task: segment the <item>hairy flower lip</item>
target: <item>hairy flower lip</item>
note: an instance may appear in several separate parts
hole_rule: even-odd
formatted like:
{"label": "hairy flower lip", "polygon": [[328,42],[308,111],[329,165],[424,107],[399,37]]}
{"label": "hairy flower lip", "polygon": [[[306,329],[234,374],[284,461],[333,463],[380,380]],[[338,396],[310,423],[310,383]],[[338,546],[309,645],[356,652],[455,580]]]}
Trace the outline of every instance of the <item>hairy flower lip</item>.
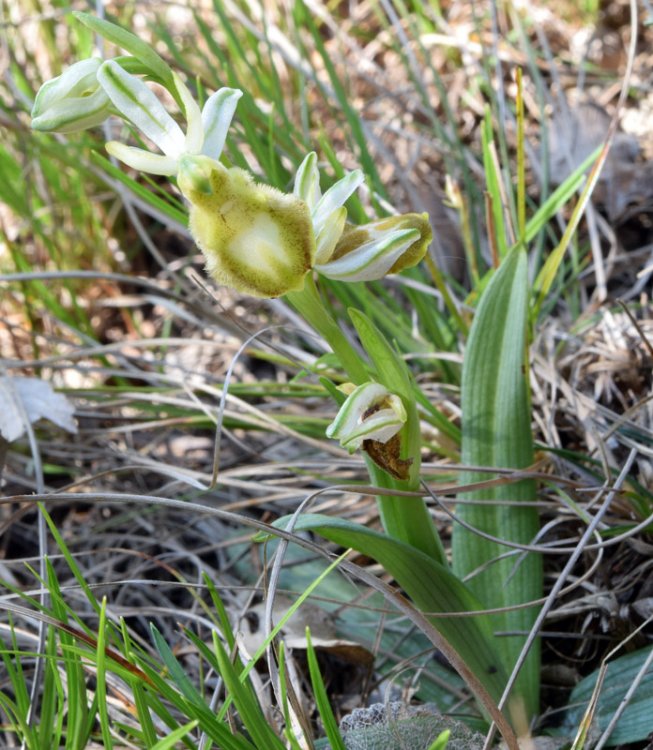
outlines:
{"label": "hairy flower lip", "polygon": [[315,244],[309,208],[303,200],[292,194],[286,194],[272,187],[256,183],[250,174],[237,167],[228,169],[215,160],[200,155],[182,157],[178,179],[179,186],[190,205],[190,229],[195,241],[204,254],[208,272],[217,282],[252,296],[270,298],[303,289],[306,275],[311,269],[315,253]]}

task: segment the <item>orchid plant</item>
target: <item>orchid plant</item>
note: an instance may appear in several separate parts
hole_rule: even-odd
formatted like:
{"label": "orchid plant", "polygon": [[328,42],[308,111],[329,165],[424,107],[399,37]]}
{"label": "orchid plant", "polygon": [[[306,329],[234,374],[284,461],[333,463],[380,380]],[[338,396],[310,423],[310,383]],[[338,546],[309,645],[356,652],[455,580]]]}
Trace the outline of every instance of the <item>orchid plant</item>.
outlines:
{"label": "orchid plant", "polygon": [[[187,202],[191,235],[205,258],[207,272],[217,283],[259,298],[284,297],[330,345],[344,374],[344,386],[321,379],[340,407],[325,433],[350,452],[363,451],[371,479],[382,491],[378,499],[385,535],[347,523],[309,516],[302,524],[345,546],[355,547],[378,559],[425,612],[482,611],[485,603],[451,569],[438,534],[420,491],[421,434],[418,404],[426,402],[403,360],[368,318],[355,309],[349,312],[361,346],[354,344],[330,314],[318,287],[320,276],[339,282],[369,282],[414,266],[423,259],[433,236],[427,214],[408,213],[354,225],[348,221],[346,202],[366,181],[360,169],[349,172],[322,193],[317,153],[308,153],[297,169],[291,193],[258,182],[248,170],[228,165],[222,154],[242,91],[225,87],[210,95],[201,109],[186,84],[149,46],[132,34],[103,20],[77,13],[79,20],[128,52],[128,56],[103,61],[95,58],[78,62],[58,77],[44,84],[33,103],[32,127],[40,131],[68,133],[98,126],[116,116],[150,142],[156,151],[112,140],[105,147],[112,156],[134,170],[169,177]],[[449,620],[435,617],[431,623],[445,640],[440,647],[465,676],[484,708],[509,739],[511,730],[497,708],[511,665],[495,654],[490,623],[482,617]],[[505,298],[501,284],[526,287],[525,263],[515,261],[504,265],[488,287],[484,299]],[[162,86],[178,106],[185,123],[183,130],[151,88],[152,83]],[[523,355],[523,337],[513,341],[516,361]],[[527,713],[534,713],[537,693],[528,697]],[[522,304],[514,318],[526,320]],[[520,364],[516,377],[523,378]]]}
{"label": "orchid plant", "polygon": [[[92,58],[75,63],[61,75],[45,83],[37,94],[32,112],[32,128],[43,131],[67,133],[98,126],[111,116],[118,116],[152,142],[161,153],[112,140],[106,143],[108,153],[137,171],[176,178],[177,186],[188,202],[190,232],[205,258],[207,271],[218,283],[255,297],[272,298],[295,292],[293,303],[300,308],[315,300],[312,275],[316,273],[331,279],[350,282],[375,280],[417,264],[422,259],[432,238],[427,215],[409,214],[384,218],[359,227],[348,224],[345,203],[365,181],[360,169],[348,173],[322,194],[316,153],[308,153],[297,170],[292,194],[257,182],[249,172],[237,167],[226,167],[220,159],[242,90],[222,87],[207,99],[202,110],[179,75],[170,69],[166,79],[169,94],[180,103],[186,123],[185,133],[143,79],[125,69],[137,63],[149,78],[160,79],[160,70],[152,68],[150,54],[126,60]],[[407,421],[401,399],[366,378],[348,399],[327,434],[340,440],[344,447],[361,448],[362,435],[385,445]],[[366,414],[370,407],[369,394],[378,399],[382,388],[393,408],[382,409],[370,420]],[[344,359],[352,361],[352,348],[341,335],[334,348],[347,350]],[[359,382],[362,368],[357,366],[348,374]],[[329,328],[319,323],[320,332],[333,339]],[[327,313],[322,309],[312,323]],[[137,54],[143,43],[135,41]]]}

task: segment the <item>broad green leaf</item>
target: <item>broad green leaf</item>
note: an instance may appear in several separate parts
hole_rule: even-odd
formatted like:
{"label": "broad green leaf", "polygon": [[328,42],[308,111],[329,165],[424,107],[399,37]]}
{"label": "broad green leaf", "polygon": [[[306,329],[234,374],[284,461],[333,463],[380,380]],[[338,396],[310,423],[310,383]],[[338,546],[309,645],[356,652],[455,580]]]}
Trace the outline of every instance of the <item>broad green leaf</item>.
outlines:
{"label": "broad green leaf", "polygon": [[[482,607],[478,598],[446,567],[422,552],[400,541],[350,521],[313,514],[305,514],[298,518],[293,528],[295,532],[310,530],[344,547],[350,547],[376,560],[399,584],[422,612],[437,614],[447,613],[474,612]],[[506,678],[487,617],[428,617],[433,625],[485,688],[495,701],[499,701]],[[288,517],[275,522],[275,526],[285,529]]]}
{"label": "broad green leaf", "polygon": [[[645,662],[650,657],[653,645],[618,658],[609,663],[594,715],[593,728],[601,733],[605,730]],[[618,721],[607,742],[607,747],[645,741],[653,731],[653,665],[651,665]],[[573,690],[568,701],[569,707],[566,712],[561,727],[557,732],[573,736],[577,730],[593,692],[599,672],[597,669],[578,683]]]}
{"label": "broad green leaf", "polygon": [[[512,250],[496,272],[482,295],[472,326],[463,364],[461,401],[462,409],[462,464],[472,466],[522,469],[532,465],[533,457],[529,391],[525,372],[526,336],[529,292],[526,253],[522,250]],[[541,559],[534,554],[507,556],[497,562],[492,561],[509,552],[509,548],[481,537],[456,523],[453,530],[453,570],[462,578],[474,573],[468,585],[488,608],[506,607],[539,598],[542,590]],[[468,493],[463,498],[476,502],[457,506],[456,512],[461,521],[487,534],[516,543],[534,543],[539,527],[537,511],[531,507],[504,505],[501,501],[535,501],[535,488],[531,480]],[[524,696],[529,719],[538,711],[539,679],[539,650],[534,646],[514,691]],[[494,630],[527,633],[536,615],[535,609],[521,609],[493,617]],[[498,638],[504,669],[512,670],[523,644],[523,637]],[[478,481],[480,475],[468,473],[460,477],[463,484]]]}

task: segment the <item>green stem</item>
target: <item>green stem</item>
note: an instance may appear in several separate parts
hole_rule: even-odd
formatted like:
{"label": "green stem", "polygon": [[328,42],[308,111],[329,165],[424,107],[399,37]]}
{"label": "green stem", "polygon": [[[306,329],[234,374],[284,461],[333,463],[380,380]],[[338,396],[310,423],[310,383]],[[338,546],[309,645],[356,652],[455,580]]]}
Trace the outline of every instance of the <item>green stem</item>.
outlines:
{"label": "green stem", "polygon": [[314,281],[310,274],[306,278],[304,289],[299,292],[290,292],[285,297],[293,306],[320,335],[325,339],[339,359],[341,364],[348,376],[357,386],[370,379],[366,365],[343,331],[329,313],[320,296]]}
{"label": "green stem", "polygon": [[[388,496],[378,496],[379,510],[384,529],[389,536],[406,543],[420,550],[439,563],[447,565],[445,552],[424,500],[420,497]],[[371,379],[368,367],[340,327],[330,315],[321,299],[313,278],[308,276],[303,291],[287,293],[286,298],[316,331],[323,336],[339,359],[349,378],[358,385]],[[409,416],[404,434],[405,456],[413,459],[409,480],[403,481],[395,479],[379,467],[368,457],[366,461],[371,480],[378,486],[387,489],[415,491],[419,490],[419,474],[421,439],[419,420],[412,391],[402,393]],[[384,372],[377,373],[382,383]],[[392,385],[386,383],[386,387],[393,391]]]}

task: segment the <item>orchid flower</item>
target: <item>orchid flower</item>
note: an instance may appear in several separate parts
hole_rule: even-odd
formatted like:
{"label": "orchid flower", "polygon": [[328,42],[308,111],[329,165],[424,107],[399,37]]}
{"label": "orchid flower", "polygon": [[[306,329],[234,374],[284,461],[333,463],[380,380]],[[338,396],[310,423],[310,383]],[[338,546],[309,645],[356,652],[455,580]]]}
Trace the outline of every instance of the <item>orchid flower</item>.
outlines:
{"label": "orchid flower", "polygon": [[155,144],[164,154],[154,154],[144,149],[128,146],[115,140],[105,144],[108,152],[132,168],[153,174],[173,176],[178,172],[181,158],[186,155],[205,155],[217,160],[223,149],[227,132],[242,92],[236,89],[222,88],[209,97],[201,111],[188,89],[176,73],[172,74],[175,87],[183,106],[188,128],[185,134],[156,96],[141,79],[128,73],[116,61],[108,60],[102,64],[97,72],[97,79],[116,110],[124,118],[129,121]]}
{"label": "orchid flower", "polygon": [[190,205],[189,227],[195,241],[204,254],[209,274],[220,283],[252,296],[270,298],[303,288],[306,274],[310,271],[315,253],[315,243],[309,209],[304,201],[267,185],[256,183],[250,173],[238,168],[227,169],[220,162],[205,156],[183,156],[177,182]]}
{"label": "orchid flower", "polygon": [[207,261],[207,271],[220,283],[253,296],[268,298],[303,289],[306,275],[312,270],[332,279],[347,281],[370,281],[415,265],[423,258],[432,235],[426,214],[408,214],[387,218],[356,227],[347,223],[346,202],[365,180],[360,169],[349,172],[322,195],[316,153],[309,153],[297,171],[293,193],[288,194],[255,182],[250,174],[238,168],[227,169],[219,160],[241,91],[224,87],[209,97],[202,111],[179,76],[171,70],[168,87],[182,107],[187,124],[185,133],[145,82],[125,69],[118,61],[92,59],[76,64],[58,78],[43,85],[35,101],[33,127],[69,132],[101,123],[111,112],[120,115],[157,146],[161,154],[112,140],[105,145],[109,153],[132,168],[157,175],[176,176],[179,187],[190,204],[190,231]]}
{"label": "orchid flower", "polygon": [[407,413],[399,396],[391,393],[382,385],[372,382],[367,382],[354,388],[341,407],[336,417],[326,430],[326,436],[339,440],[342,446],[352,453],[363,445],[364,441],[371,440],[384,444],[391,440],[402,428],[407,419]]}
{"label": "orchid flower", "polygon": [[268,186],[255,183],[247,173],[237,168],[228,169],[214,159],[186,154],[180,161],[178,184],[190,204],[190,228],[195,240],[207,259],[207,270],[220,283],[257,297],[272,297],[303,289],[306,274],[312,269],[330,278],[352,281],[379,279],[389,272],[394,273],[419,262],[424,255],[432,235],[426,215],[410,214],[383,219],[360,227],[346,226],[347,212],[344,204],[365,179],[360,169],[348,173],[322,195],[320,188],[316,153],[310,153],[303,161],[296,175],[293,194],[286,194]]}
{"label": "orchid flower", "polygon": [[320,187],[316,153],[309,153],[301,164],[295,178],[294,193],[309,205],[316,242],[314,270],[328,278],[351,282],[377,280],[389,273],[394,273],[414,265],[422,259],[431,240],[432,236],[427,214],[407,214],[383,219],[360,226],[346,225],[347,213],[344,203],[365,180],[361,170],[350,172],[322,195]]}

